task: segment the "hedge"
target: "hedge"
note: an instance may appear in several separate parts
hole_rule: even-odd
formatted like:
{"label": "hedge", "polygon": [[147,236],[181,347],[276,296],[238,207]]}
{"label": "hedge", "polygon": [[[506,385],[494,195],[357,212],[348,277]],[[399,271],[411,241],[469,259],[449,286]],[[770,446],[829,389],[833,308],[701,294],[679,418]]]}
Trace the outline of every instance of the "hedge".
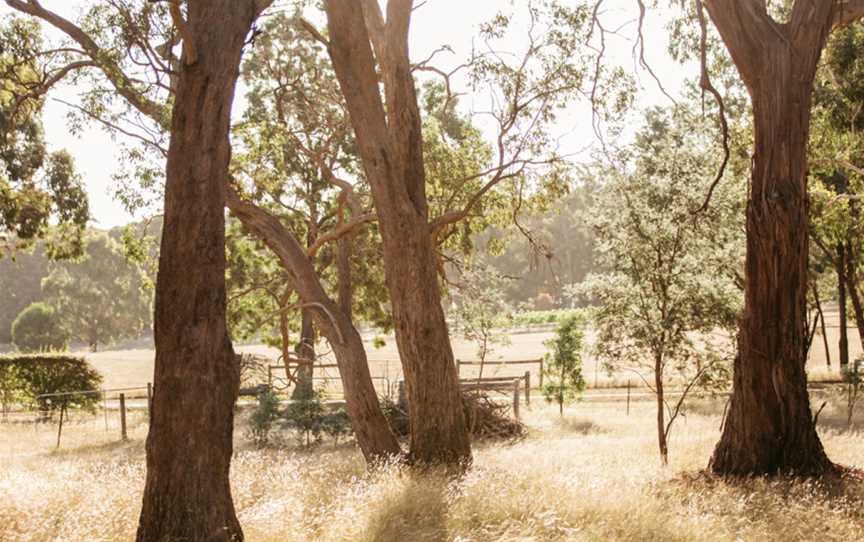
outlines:
{"label": "hedge", "polygon": [[49,353],[19,353],[7,355],[0,355],[0,396],[6,409],[11,402],[36,406],[40,411],[49,412],[57,409],[64,404],[69,408],[92,408],[97,404],[100,398],[98,394],[76,395],[61,398],[39,397],[42,395],[99,389],[102,383],[102,376],[83,358],[65,354]]}

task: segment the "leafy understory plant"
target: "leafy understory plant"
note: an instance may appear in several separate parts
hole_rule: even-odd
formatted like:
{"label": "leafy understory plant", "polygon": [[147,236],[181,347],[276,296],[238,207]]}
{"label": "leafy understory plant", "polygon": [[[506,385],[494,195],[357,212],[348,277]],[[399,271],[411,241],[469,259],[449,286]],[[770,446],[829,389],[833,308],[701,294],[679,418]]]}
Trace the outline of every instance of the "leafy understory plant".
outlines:
{"label": "leafy understory plant", "polygon": [[[656,396],[658,445],[663,464],[668,464],[668,440],[673,423],[683,414],[686,400],[695,389],[714,390],[726,387],[734,348],[734,331],[741,305],[741,205],[745,195],[732,178],[718,186],[709,208],[694,213],[702,204],[716,165],[705,159],[711,147],[696,113],[655,110],[647,115],[647,126],[637,135],[632,166],[608,172],[610,179],[596,203],[590,219],[597,235],[599,260],[607,272],[591,275],[573,291],[593,302],[593,323],[597,334],[594,351],[609,370],[633,371]],[[670,381],[676,385],[677,390],[665,390]]]}
{"label": "leafy understory plant", "polygon": [[546,342],[546,346],[550,348],[550,352],[546,354],[544,371],[545,381],[542,391],[547,401],[557,403],[559,407],[559,415],[563,417],[563,409],[565,404],[575,400],[584,389],[586,385],[582,372],[582,353],[584,335],[583,330],[584,320],[579,314],[572,314],[561,320],[554,338]]}

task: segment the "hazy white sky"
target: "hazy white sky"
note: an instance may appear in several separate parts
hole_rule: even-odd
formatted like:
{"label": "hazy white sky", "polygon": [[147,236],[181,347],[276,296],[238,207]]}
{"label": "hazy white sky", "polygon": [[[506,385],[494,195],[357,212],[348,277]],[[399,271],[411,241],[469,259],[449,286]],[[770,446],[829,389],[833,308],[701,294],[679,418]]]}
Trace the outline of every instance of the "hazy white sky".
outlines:
{"label": "hazy white sky", "polygon": [[[112,138],[95,124],[76,136],[71,134],[66,123],[67,106],[49,99],[46,104],[44,119],[46,138],[53,149],[65,148],[74,156],[78,169],[86,181],[95,227],[108,228],[126,223],[133,218],[111,196],[112,173],[116,171],[118,158]],[[436,64],[458,63],[469,55],[478,25],[492,17],[497,11],[521,5],[522,0],[429,0],[415,12],[412,22],[410,49],[413,59],[420,60],[442,45],[449,44],[455,53],[440,55]],[[649,10],[644,25],[646,58],[663,82],[665,88],[674,96],[679,92],[686,77],[691,79],[697,75],[695,66],[680,66],[670,59],[666,51],[668,32],[665,27],[669,14],[661,10]],[[638,12],[636,0],[607,0],[604,4],[603,20],[609,29],[620,27],[620,37],[611,37],[607,45],[608,58],[635,72],[632,50]],[[562,152],[575,152],[594,141],[589,109],[583,105],[575,105],[558,118],[559,130],[564,138]],[[669,104],[653,80],[645,73],[638,73],[640,88],[639,105]],[[41,0],[44,6],[73,19],[82,6],[96,0]],[[53,94],[66,101],[75,102],[78,89],[66,86]],[[235,118],[241,114],[244,106],[242,83],[235,104]],[[7,16],[12,10],[0,2],[0,16]],[[483,101],[483,95],[464,98],[464,100]],[[59,35],[49,30],[45,33],[51,38]]]}

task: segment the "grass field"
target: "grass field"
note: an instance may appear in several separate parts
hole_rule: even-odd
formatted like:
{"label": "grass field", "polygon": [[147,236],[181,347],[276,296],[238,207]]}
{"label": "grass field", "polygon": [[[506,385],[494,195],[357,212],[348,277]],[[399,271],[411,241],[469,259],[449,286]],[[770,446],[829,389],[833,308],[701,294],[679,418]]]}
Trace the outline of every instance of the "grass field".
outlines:
{"label": "grass field", "polygon": [[[124,350],[108,350],[96,353],[80,352],[104,375],[106,388],[121,388],[145,386],[152,381],[154,353],[153,349],[128,349]],[[495,348],[489,359],[520,360],[541,358],[546,352],[545,342],[554,336],[552,331],[526,333],[515,333],[510,336],[511,344]],[[816,335],[808,364],[811,379],[838,378],[837,367],[839,357],[836,350],[838,335],[836,324],[836,313],[830,311],[825,314],[829,326],[827,335],[833,363],[833,370],[828,370],[821,336]],[[384,348],[375,348],[370,334],[364,340],[373,377],[385,377],[392,382],[402,379],[394,337],[387,336]],[[595,358],[586,352],[583,356],[583,374],[589,387],[606,387],[614,385],[624,385],[631,375],[624,373],[608,376]],[[535,383],[538,376],[538,367],[533,365],[512,367],[490,366],[484,369],[484,376],[514,376],[530,369]],[[454,335],[452,342],[455,358],[463,360],[476,360],[476,346]],[[280,356],[277,350],[261,345],[236,345],[235,351],[262,355],[275,360]],[[861,353],[856,330],[850,329],[850,355],[853,359]],[[318,348],[322,363],[332,363],[326,344],[321,343]],[[315,372],[317,376],[338,379],[338,373],[334,368]],[[476,367],[463,367],[463,376],[476,376]],[[638,378],[633,378],[633,384],[638,385]],[[593,338],[588,332],[588,343]]]}
{"label": "grass field", "polygon": [[[236,455],[232,470],[233,495],[241,522],[249,541],[704,541],[864,541],[864,483],[852,481],[823,487],[809,481],[763,480],[729,483],[700,476],[718,436],[720,403],[701,403],[673,430],[670,467],[659,466],[652,423],[654,411],[649,402],[639,402],[626,417],[619,405],[574,404],[561,421],[553,408],[536,405],[524,414],[530,429],[528,437],[516,443],[475,445],[475,464],[463,479],[451,480],[436,474],[413,474],[395,466],[368,474],[356,449],[326,443],[313,450],[251,448],[243,436],[242,420],[236,431]],[[61,452],[50,452],[53,434],[22,425],[0,424],[0,527],[0,541],[126,541],[134,536],[144,476],[143,443],[147,425],[143,417],[132,423],[131,443],[119,444],[114,433],[104,433],[99,418],[68,429]],[[864,469],[864,433],[843,431],[840,406],[832,404],[820,416],[820,431],[828,453],[837,462]]]}

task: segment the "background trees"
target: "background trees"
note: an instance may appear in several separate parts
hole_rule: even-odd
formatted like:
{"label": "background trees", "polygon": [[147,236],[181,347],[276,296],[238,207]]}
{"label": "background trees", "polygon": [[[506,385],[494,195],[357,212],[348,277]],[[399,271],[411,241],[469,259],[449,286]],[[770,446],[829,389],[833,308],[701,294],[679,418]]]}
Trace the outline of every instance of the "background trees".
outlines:
{"label": "background trees", "polygon": [[[590,275],[577,291],[597,303],[591,314],[597,335],[594,350],[611,370],[632,370],[656,396],[658,445],[664,465],[668,460],[668,438],[673,423],[683,410],[688,392],[695,387],[724,387],[732,358],[732,338],[742,299],[736,281],[742,267],[740,211],[744,200],[743,187],[731,178],[715,192],[711,207],[703,213],[693,213],[701,204],[716,169],[716,162],[705,158],[711,146],[710,133],[695,114],[687,110],[651,111],[633,149],[633,164],[622,166],[619,172],[609,171],[588,219],[596,232],[598,258],[604,272]],[[670,399],[663,390],[669,380],[684,390],[676,399]]]}
{"label": "background trees", "polygon": [[37,352],[49,350],[65,350],[68,340],[68,334],[63,327],[59,317],[53,307],[44,303],[32,303],[23,310],[12,323],[11,330],[12,341],[21,352]]}
{"label": "background trees", "polygon": [[42,282],[43,295],[56,311],[57,315],[70,338],[85,342],[93,352],[100,346],[120,339],[137,338],[149,326],[151,319],[151,296],[145,274],[135,262],[128,261],[122,251],[120,245],[105,234],[91,236],[86,242],[83,257],[75,261],[52,263],[50,273]]}
{"label": "background trees", "polygon": [[42,42],[40,28],[34,23],[19,19],[11,19],[0,27],[0,258],[48,234],[50,218],[56,220],[55,230],[63,234],[54,240],[61,241],[65,238],[66,244],[51,245],[61,253],[78,249],[76,244],[89,218],[88,202],[80,177],[75,174],[72,157],[64,151],[49,152],[43,137],[41,115],[43,103],[38,89],[50,58],[41,55]]}

